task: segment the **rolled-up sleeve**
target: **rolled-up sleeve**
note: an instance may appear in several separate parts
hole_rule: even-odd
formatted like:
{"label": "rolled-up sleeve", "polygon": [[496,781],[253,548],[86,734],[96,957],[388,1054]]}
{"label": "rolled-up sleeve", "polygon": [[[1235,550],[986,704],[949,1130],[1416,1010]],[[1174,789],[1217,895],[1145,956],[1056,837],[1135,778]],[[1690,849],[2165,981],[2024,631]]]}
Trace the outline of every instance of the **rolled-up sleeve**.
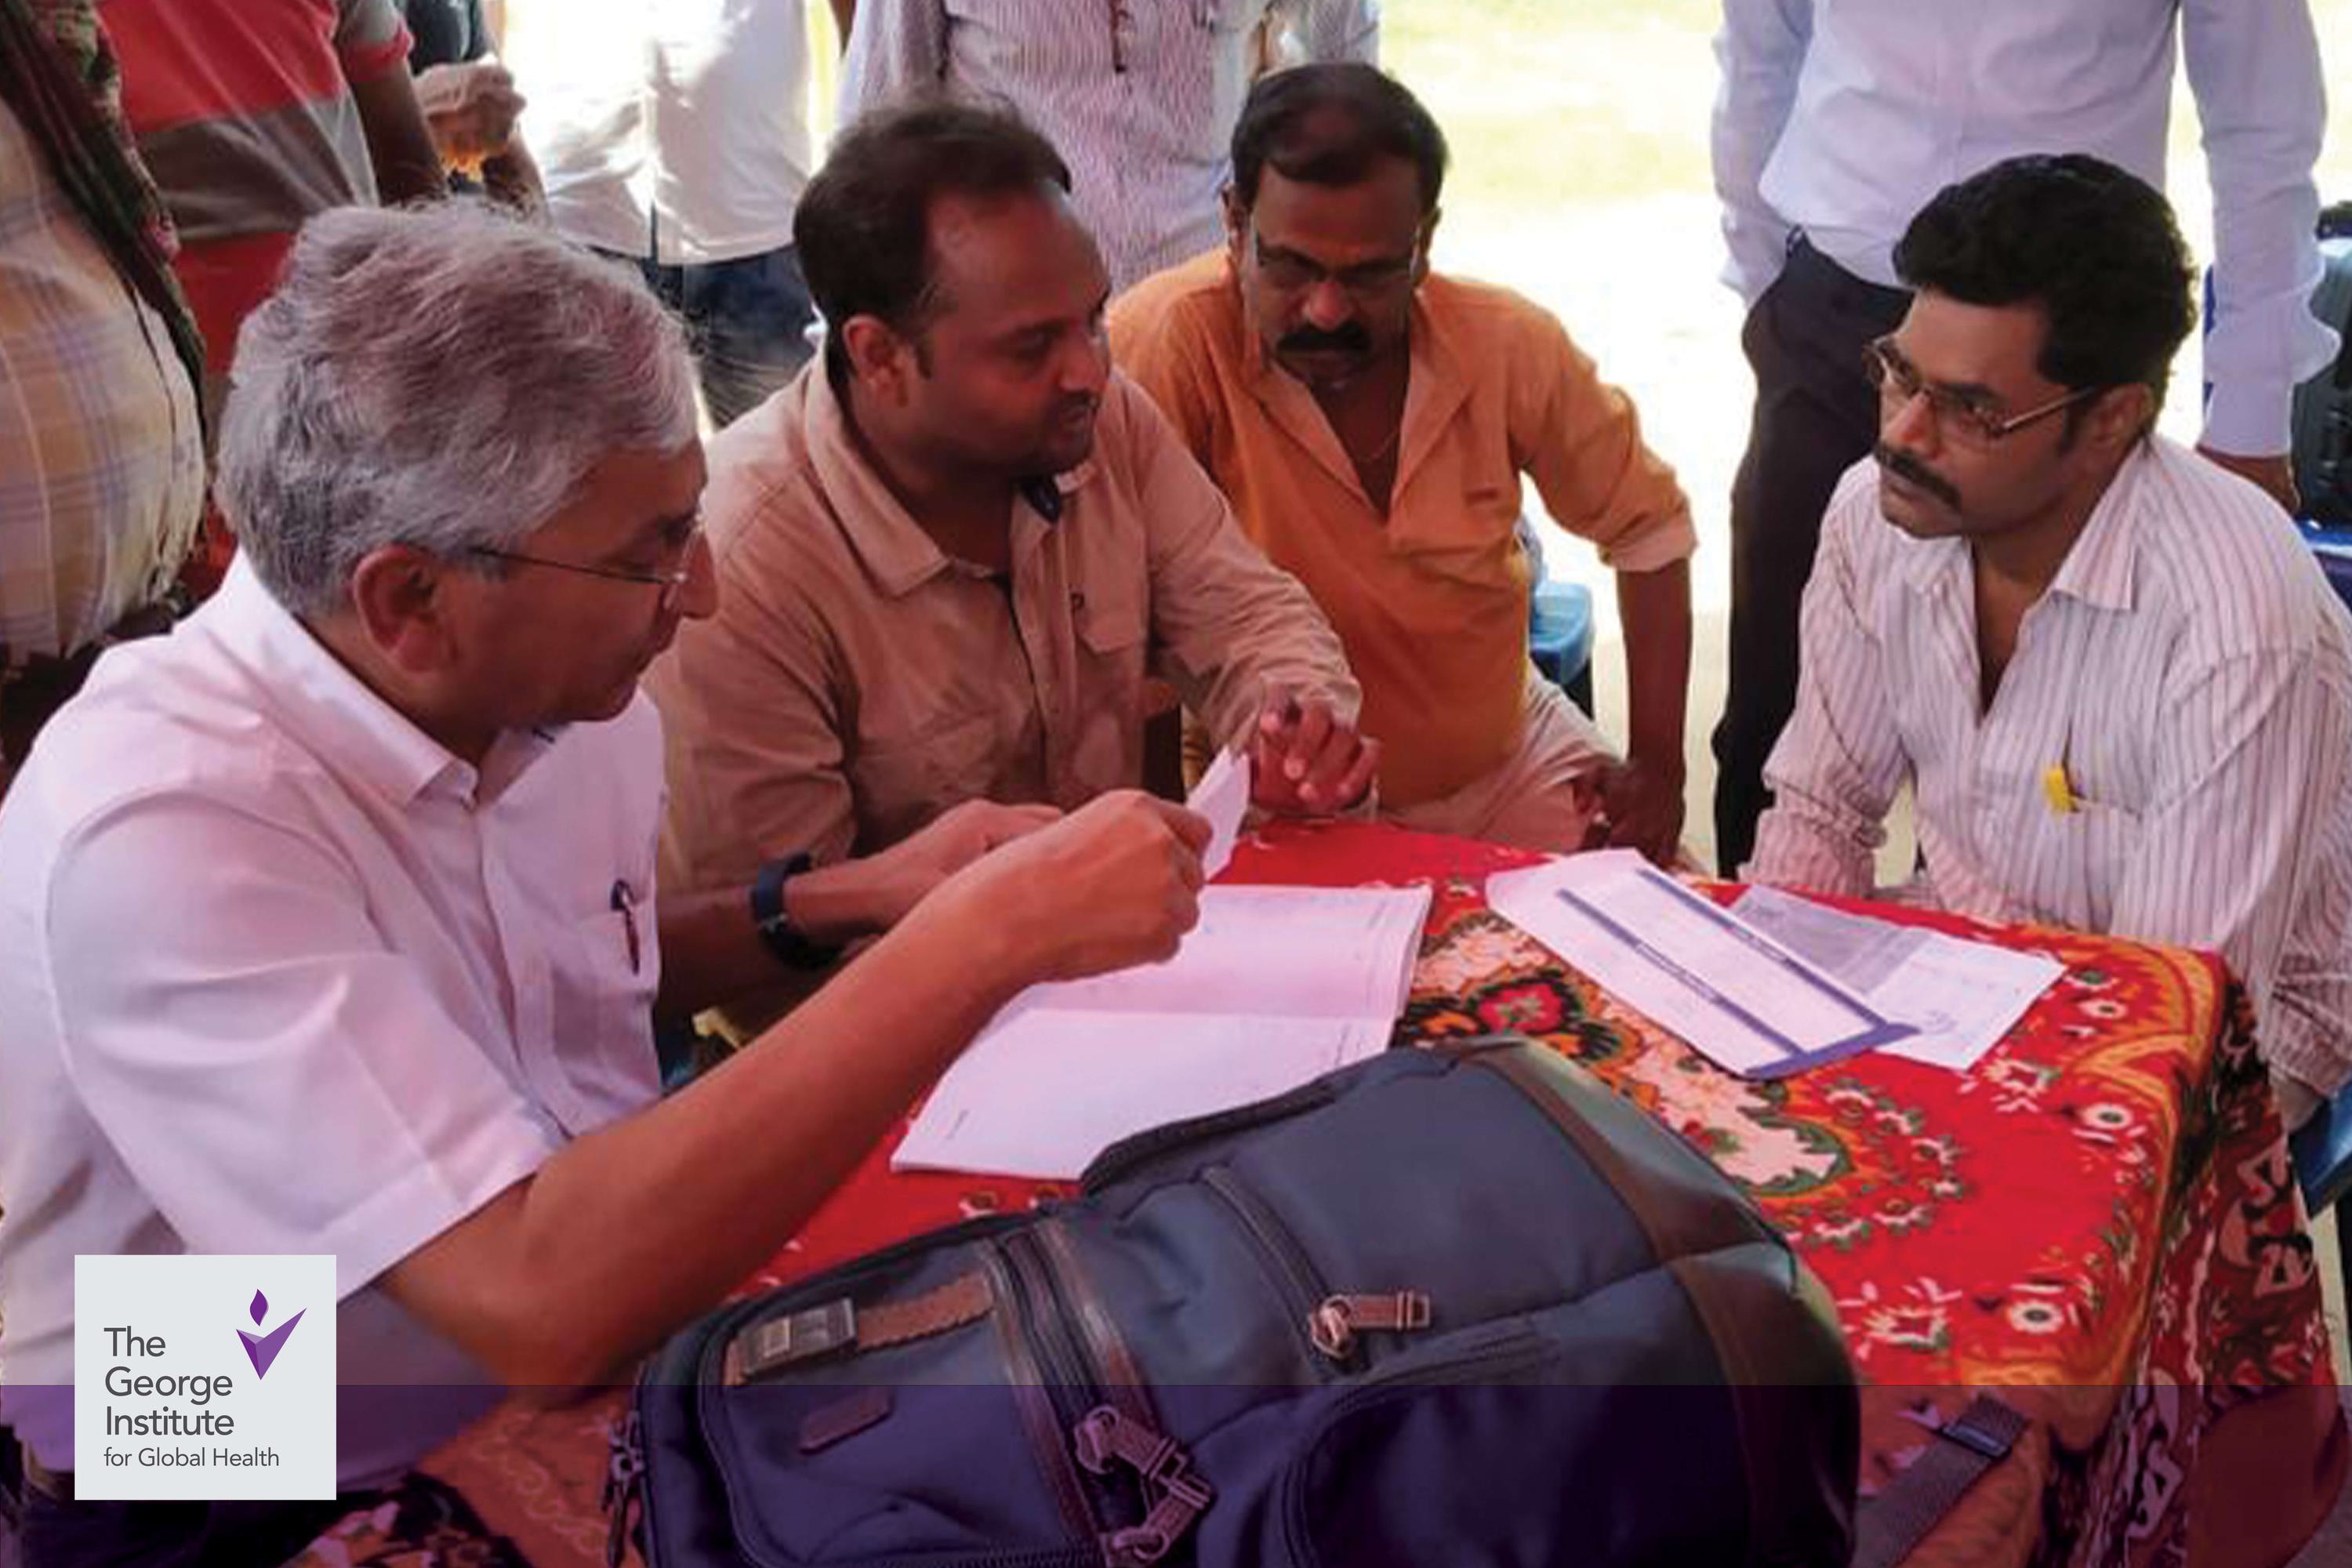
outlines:
{"label": "rolled-up sleeve", "polygon": [[1657,570],[1690,557],[1697,546],[1689,505],[1672,468],[1645,447],[1634,406],[1622,392],[1601,380],[1595,366],[1549,312],[1530,310],[1509,339],[1513,354],[1508,424],[1515,464],[1532,477],[1554,521],[1599,546],[1603,562],[1616,571],[1635,573]]}
{"label": "rolled-up sleeve", "polygon": [[370,917],[366,891],[333,847],[286,825],[283,811],[167,795],[137,799],[89,820],[61,847],[50,884],[44,951],[50,954],[137,953],[138,963],[53,964],[49,979],[68,1074],[89,1112],[174,1230],[198,1252],[334,1254],[340,1292],[346,1296],[540,1166],[562,1141],[436,1000],[412,961],[390,946]]}
{"label": "rolled-up sleeve", "polygon": [[1353,723],[1361,699],[1336,633],[1302,584],[1266,560],[1241,531],[1223,495],[1184,447],[1165,417],[1135,384],[1118,375],[1110,393],[1124,403],[1121,437],[1133,443],[1131,461],[1146,520],[1153,638],[1164,652],[1164,672],[1221,746],[1241,741],[1268,699],[1276,694],[1328,702],[1337,715]]}
{"label": "rolled-up sleeve", "polygon": [[351,82],[369,81],[395,68],[405,71],[412,38],[394,0],[338,0],[334,46],[344,78]]}
{"label": "rolled-up sleeve", "polygon": [[1739,875],[1747,881],[1851,896],[1864,896],[1872,890],[1876,851],[1885,840],[1885,819],[1907,766],[1885,683],[1888,664],[1861,613],[1852,537],[1868,505],[1865,493],[1849,479],[1833,500],[1801,607],[1799,688],[1793,712],[1763,770],[1774,804],[1759,822],[1755,852]]}

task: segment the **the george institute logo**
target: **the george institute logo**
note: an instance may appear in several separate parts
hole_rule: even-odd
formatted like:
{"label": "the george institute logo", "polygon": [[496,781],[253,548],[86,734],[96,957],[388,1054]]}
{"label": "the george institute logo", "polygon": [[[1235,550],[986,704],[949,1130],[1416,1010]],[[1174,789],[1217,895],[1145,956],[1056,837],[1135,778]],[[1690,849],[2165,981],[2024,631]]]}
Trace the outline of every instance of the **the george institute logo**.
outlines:
{"label": "the george institute logo", "polygon": [[[264,1377],[303,1314],[299,1310],[278,1329],[265,1335],[257,1335],[240,1329],[236,1331],[257,1378]],[[268,1310],[268,1301],[265,1294],[257,1289],[249,1309],[252,1319],[257,1327],[263,1322]]]}
{"label": "the george institute logo", "polygon": [[306,1500],[335,1494],[336,1297],[333,1258],[322,1256],[84,1256],[76,1258],[75,1481],[77,1497],[94,1499]]}

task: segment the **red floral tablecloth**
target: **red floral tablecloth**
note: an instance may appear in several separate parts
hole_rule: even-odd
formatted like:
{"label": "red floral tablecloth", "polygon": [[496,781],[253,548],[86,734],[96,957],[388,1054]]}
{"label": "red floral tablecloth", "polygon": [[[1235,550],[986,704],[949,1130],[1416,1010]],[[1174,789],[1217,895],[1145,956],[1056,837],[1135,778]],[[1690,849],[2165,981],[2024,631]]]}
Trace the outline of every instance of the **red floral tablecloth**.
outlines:
{"label": "red floral tablecloth", "polygon": [[[1830,1289],[1865,1388],[1864,1490],[1898,1470],[1929,1440],[1922,1425],[1990,1386],[2036,1417],[2032,1432],[1913,1555],[1913,1563],[2127,1564],[2280,1561],[2308,1535],[2341,1486],[2346,1456],[2311,1243],[2244,1004],[2214,962],[2200,955],[2053,931],[1990,928],[1908,910],[1895,917],[2051,954],[2067,972],[2000,1046],[1967,1076],[1873,1053],[1768,1085],[1733,1079],[1601,993],[1484,906],[1484,876],[1533,858],[1483,845],[1347,824],[1282,830],[1242,847],[1226,879],[1318,884],[1430,883],[1436,893],[1401,1039],[1512,1029],[1572,1056],[1711,1155],[1788,1234]],[[537,1563],[592,1562],[604,1536],[594,1508],[604,1406],[547,1415],[505,1410],[454,1444],[432,1466]],[[889,1173],[885,1145],[774,1262],[764,1279],[791,1279],[935,1225],[1031,1204],[1057,1189],[1025,1181]]]}

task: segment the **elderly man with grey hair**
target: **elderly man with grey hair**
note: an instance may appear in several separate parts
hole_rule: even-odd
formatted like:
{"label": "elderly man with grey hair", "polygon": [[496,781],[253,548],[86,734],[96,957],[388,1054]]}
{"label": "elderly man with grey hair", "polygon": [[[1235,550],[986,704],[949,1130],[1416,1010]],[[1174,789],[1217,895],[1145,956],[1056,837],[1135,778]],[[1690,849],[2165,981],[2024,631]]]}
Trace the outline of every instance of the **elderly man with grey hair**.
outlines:
{"label": "elderly man with grey hair", "polygon": [[911,846],[884,875],[846,868],[800,910],[812,942],[891,928],[788,1020],[684,1091],[658,1100],[648,1015],[656,1005],[695,1007],[762,978],[773,961],[743,890],[656,914],[653,882],[663,786],[658,721],[636,681],[684,618],[709,615],[717,590],[697,523],[704,472],[681,332],[635,279],[527,226],[466,206],[421,212],[336,211],[303,231],[280,289],[243,328],[221,443],[221,496],[246,549],[221,594],[171,637],[113,650],[46,732],[0,815],[0,1289],[9,1311],[4,1416],[24,1445],[26,1545],[31,1562],[278,1561],[337,1507],[72,1501],[75,1258],[80,1254],[332,1254],[342,1383],[376,1384],[364,1424],[347,1399],[339,1460],[347,1492],[382,1486],[421,1457],[498,1385],[573,1385],[607,1377],[770,1258],[918,1092],[1021,987],[1169,954],[1194,915],[1205,823],[1130,793],[1058,820],[1034,811],[957,837],[962,867]]}

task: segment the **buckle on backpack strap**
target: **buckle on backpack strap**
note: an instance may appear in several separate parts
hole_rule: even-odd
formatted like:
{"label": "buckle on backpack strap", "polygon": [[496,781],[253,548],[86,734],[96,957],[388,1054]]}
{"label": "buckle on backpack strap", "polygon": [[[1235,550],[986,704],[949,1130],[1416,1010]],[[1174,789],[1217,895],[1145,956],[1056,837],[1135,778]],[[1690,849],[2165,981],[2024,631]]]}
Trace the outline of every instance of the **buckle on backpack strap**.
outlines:
{"label": "buckle on backpack strap", "polygon": [[765,1322],[739,1336],[727,1351],[723,1379],[729,1384],[755,1381],[785,1366],[852,1349],[858,1342],[856,1308],[847,1298],[841,1298]]}

